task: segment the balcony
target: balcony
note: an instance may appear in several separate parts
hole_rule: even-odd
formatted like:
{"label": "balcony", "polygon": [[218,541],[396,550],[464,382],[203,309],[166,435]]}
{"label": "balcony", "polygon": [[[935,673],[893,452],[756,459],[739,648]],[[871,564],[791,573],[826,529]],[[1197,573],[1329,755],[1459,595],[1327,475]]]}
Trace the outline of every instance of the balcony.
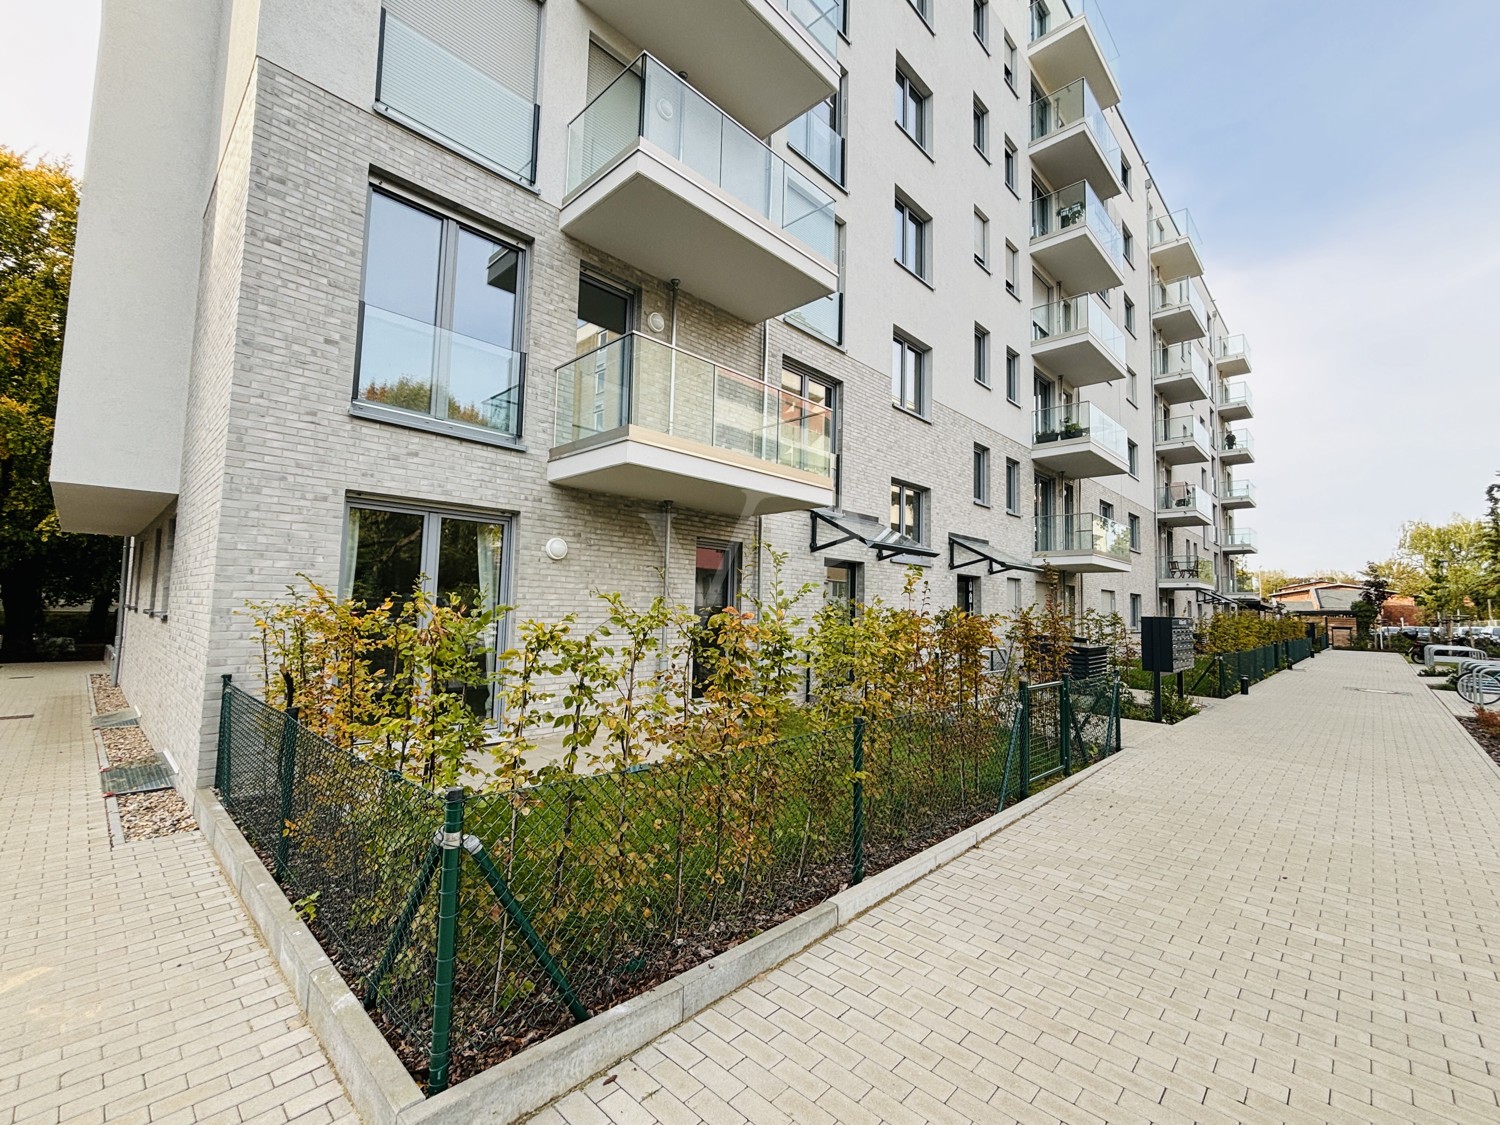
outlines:
{"label": "balcony", "polygon": [[1226,530],[1223,534],[1221,542],[1221,550],[1226,554],[1246,554],[1258,552],[1258,537],[1255,531],[1248,529],[1236,529]]}
{"label": "balcony", "polygon": [[1222,483],[1219,498],[1220,507],[1226,509],[1252,508],[1256,506],[1255,490],[1253,484],[1247,481],[1224,480]]}
{"label": "balcony", "polygon": [[1090,0],[1034,0],[1030,5],[1029,44],[1027,54],[1032,70],[1045,88],[1057,89],[1081,77],[1087,80],[1095,92],[1100,104],[1107,108],[1120,102],[1120,92],[1110,65],[1119,55],[1097,5]]}
{"label": "balcony", "polygon": [[1173,465],[1196,463],[1207,463],[1212,458],[1212,441],[1206,428],[1193,415],[1166,419],[1157,423],[1155,439],[1155,451],[1158,458],[1165,463]]}
{"label": "balcony", "polygon": [[1254,575],[1235,572],[1225,576],[1221,586],[1221,591],[1224,595],[1237,600],[1259,600],[1261,595],[1259,579]]}
{"label": "balcony", "polygon": [[832,411],[802,397],[641,335],[630,333],[557,369],[554,444],[549,457],[548,480],[556,485],[650,501],[668,501],[697,510],[744,516],[831,506],[834,500]]}
{"label": "balcony", "polygon": [[1213,513],[1212,498],[1203,490],[1187,482],[1169,482],[1157,495],[1157,521],[1159,525],[1174,527],[1207,527],[1213,524]]}
{"label": "balcony", "polygon": [[826,105],[814,108],[792,122],[787,128],[786,138],[788,145],[835,183],[843,184],[846,140],[826,119],[828,112]]}
{"label": "balcony", "polygon": [[1080,79],[1052,94],[1033,101],[1031,108],[1031,135],[1029,153],[1034,167],[1053,184],[1087,181],[1101,199],[1113,198],[1124,190],[1120,180],[1121,148],[1086,80]]}
{"label": "balcony", "polygon": [[697,88],[760,137],[766,137],[838,90],[839,78],[836,56],[843,4],[837,0],[615,0],[582,0],[583,4],[611,24],[632,43],[663,59],[671,73],[685,71]]}
{"label": "balcony", "polygon": [[841,345],[843,338],[843,305],[841,292],[836,292],[785,314],[785,321],[834,345]]}
{"label": "balcony", "polygon": [[1222,432],[1218,446],[1220,460],[1224,465],[1245,464],[1252,463],[1255,459],[1251,433],[1246,428],[1230,428]]}
{"label": "balcony", "polygon": [[1236,421],[1248,419],[1253,416],[1252,392],[1244,379],[1226,381],[1220,384],[1218,400],[1219,415],[1222,421]]}
{"label": "balcony", "polygon": [[1096,295],[1088,294],[1040,306],[1032,310],[1033,337],[1032,358],[1054,374],[1079,387],[1122,379],[1127,375],[1124,333],[1109,317],[1108,309]]}
{"label": "balcony", "polygon": [[1116,475],[1128,472],[1128,440],[1125,428],[1091,403],[1076,403],[1034,411],[1033,462],[1036,467],[1060,473],[1074,479]]}
{"label": "balcony", "polygon": [[1212,558],[1196,555],[1161,558],[1158,569],[1158,584],[1160,588],[1174,590],[1213,590],[1217,581]]}
{"label": "balcony", "polygon": [[761,322],[836,291],[834,207],[831,198],[775,155],[766,145],[652,57],[644,54],[599,94],[569,126],[567,176],[561,219],[562,231],[661,278],[679,278],[684,288],[747,322]]}
{"label": "balcony", "polygon": [[1123,285],[1122,234],[1098,196],[1085,180],[1050,194],[1032,201],[1031,251],[1033,263],[1046,271],[1066,289],[1078,292],[1098,292]]}
{"label": "balcony", "polygon": [[1152,214],[1148,224],[1149,255],[1152,266],[1158,270],[1161,277],[1171,280],[1202,276],[1204,269],[1199,252],[1202,243],[1188,211],[1184,209],[1168,214]]}
{"label": "balcony", "polygon": [[1174,405],[1201,401],[1211,397],[1210,387],[1212,383],[1208,361],[1203,356],[1199,348],[1190,342],[1156,348],[1153,354],[1153,389],[1166,402]]}
{"label": "balcony", "polygon": [[1206,309],[1195,285],[1188,278],[1165,283],[1157,283],[1153,286],[1151,312],[1152,326],[1164,343],[1173,344],[1202,338],[1206,335],[1208,319]]}
{"label": "balcony", "polygon": [[1251,370],[1250,350],[1245,336],[1241,334],[1232,336],[1215,338],[1212,344],[1212,354],[1219,376],[1237,376],[1249,374]]}
{"label": "balcony", "polygon": [[1072,573],[1117,573],[1130,571],[1131,555],[1128,529],[1123,525],[1092,512],[1036,517],[1034,565]]}

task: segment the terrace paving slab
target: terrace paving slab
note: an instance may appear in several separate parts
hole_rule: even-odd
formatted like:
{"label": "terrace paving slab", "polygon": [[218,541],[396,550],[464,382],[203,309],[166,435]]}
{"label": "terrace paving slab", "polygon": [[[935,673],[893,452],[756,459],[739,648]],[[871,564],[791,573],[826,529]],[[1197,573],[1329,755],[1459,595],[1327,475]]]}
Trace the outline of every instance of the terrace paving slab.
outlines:
{"label": "terrace paving slab", "polygon": [[1148,739],[1125,736],[1127,751],[1106,769],[675,1029],[533,1117],[537,1123],[626,1122],[1212,1121],[1477,1122],[1500,1119],[1500,772],[1405,663],[1387,655],[1327,651]]}

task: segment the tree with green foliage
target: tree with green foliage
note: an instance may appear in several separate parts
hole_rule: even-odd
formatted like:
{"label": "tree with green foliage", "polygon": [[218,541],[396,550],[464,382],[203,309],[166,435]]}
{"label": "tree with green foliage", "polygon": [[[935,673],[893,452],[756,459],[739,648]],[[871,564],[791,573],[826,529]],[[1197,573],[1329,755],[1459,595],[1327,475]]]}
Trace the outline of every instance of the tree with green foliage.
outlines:
{"label": "tree with green foliage", "polygon": [[1481,521],[1455,514],[1449,523],[1438,525],[1422,521],[1410,521],[1402,526],[1397,557],[1419,567],[1424,577],[1423,587],[1416,595],[1417,603],[1433,618],[1455,619],[1471,615],[1475,605],[1483,601],[1485,584],[1484,526]]}
{"label": "tree with green foliage", "polygon": [[118,544],[110,539],[61,533],[48,480],[77,214],[77,187],[66,165],[43,160],[28,164],[23,156],[0,145],[0,599],[6,616],[0,660],[23,660],[33,657],[45,606],[88,602],[95,630],[102,628],[117,579]]}

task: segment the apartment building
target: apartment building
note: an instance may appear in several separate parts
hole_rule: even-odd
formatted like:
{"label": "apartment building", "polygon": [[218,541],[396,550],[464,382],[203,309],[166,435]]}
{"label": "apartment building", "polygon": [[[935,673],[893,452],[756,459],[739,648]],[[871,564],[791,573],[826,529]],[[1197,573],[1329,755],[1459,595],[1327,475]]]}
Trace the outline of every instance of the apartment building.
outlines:
{"label": "apartment building", "polygon": [[707,613],[762,589],[770,550],[786,554],[786,578],[837,598],[899,598],[908,565],[923,567],[935,602],[996,613],[1057,596],[1075,611],[1199,614],[1251,594],[1231,559],[1256,545],[1237,519],[1255,498],[1239,467],[1253,461],[1248,346],[1229,330],[1205,283],[1202,244],[1185,212],[1170,210],[1122,118],[1113,47],[1102,19],[1073,0],[975,0],[972,13],[931,0],[427,0],[106,0],[53,467],[54,491],[65,528],[128,537],[119,673],[153,741],[175,757],[187,784],[210,782],[220,674],[251,675],[259,662],[245,602],[274,597],[304,574],[350,597],[377,598],[415,583],[516,612],[497,628],[502,647],[517,617],[596,614],[593,591],[616,590],[642,603],[658,593]]}

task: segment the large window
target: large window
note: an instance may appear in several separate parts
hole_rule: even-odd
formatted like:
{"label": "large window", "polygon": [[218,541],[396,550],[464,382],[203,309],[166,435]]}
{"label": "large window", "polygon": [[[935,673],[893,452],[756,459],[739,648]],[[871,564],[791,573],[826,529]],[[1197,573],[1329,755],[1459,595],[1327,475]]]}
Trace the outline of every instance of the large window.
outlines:
{"label": "large window", "polygon": [[1135,514],[1128,514],[1129,541],[1131,550],[1137,552],[1141,551],[1141,524],[1140,517]]}
{"label": "large window", "polygon": [[973,32],[976,39],[988,49],[989,40],[989,7],[988,0],[974,0],[973,7]]}
{"label": "large window", "polygon": [[988,507],[990,503],[990,449],[976,443],[973,448],[972,475],[973,499],[976,504]]}
{"label": "large window", "polygon": [[1011,514],[1019,514],[1021,489],[1020,482],[1020,463],[1007,457],[1005,467],[1005,503],[1006,511]]}
{"label": "large window", "polygon": [[898,67],[895,76],[895,119],[898,125],[912,140],[925,149],[927,145],[929,128],[930,98],[928,93],[910,74]]}
{"label": "large window", "polygon": [[919,543],[925,543],[925,530],[930,494],[927,489],[904,482],[893,480],[891,490],[891,502],[890,525],[893,530]]}
{"label": "large window", "polygon": [[463,436],[516,438],[521,426],[524,359],[520,347],[524,250],[383,191],[371,190],[361,312],[356,411],[390,420],[416,421]]}
{"label": "large window", "polygon": [[843,133],[847,75],[841,75],[839,89],[835,94],[810,110],[789,125],[787,131],[788,144],[834,182],[842,184],[844,179],[845,142]]}
{"label": "large window", "polygon": [[925,414],[927,398],[927,377],[929,354],[927,350],[898,335],[893,338],[892,394],[894,403],[902,408],[917,414]]}
{"label": "large window", "polygon": [[894,254],[896,261],[918,277],[927,280],[929,275],[930,220],[907,201],[897,198],[894,204]]}
{"label": "large window", "polygon": [[1019,405],[1019,366],[1020,358],[1018,353],[1012,349],[1007,348],[1005,373],[1006,377],[1006,396],[1009,401]]}
{"label": "large window", "polygon": [[[809,418],[802,423],[808,430],[808,436],[814,447],[828,450],[833,467],[835,506],[839,505],[842,471],[842,459],[840,455],[840,396],[838,383],[794,364],[784,363],[781,375],[782,387],[826,409],[828,413],[820,418]],[[827,427],[823,433],[814,432],[818,426]]]}
{"label": "large window", "polygon": [[439,142],[514,178],[528,183],[535,180],[536,101],[541,9],[538,0],[383,0],[376,108]]}
{"label": "large window", "polygon": [[[419,583],[430,597],[446,602],[451,596],[469,613],[487,613],[506,603],[508,574],[504,557],[510,521],[505,517],[485,517],[356,500],[348,509],[340,592],[343,598],[368,605],[409,596]],[[494,715],[497,703],[489,686],[462,688],[466,701],[477,714]],[[493,674],[498,653],[503,652],[503,624],[498,619],[486,645],[493,651],[475,656],[483,661],[486,675]]]}

